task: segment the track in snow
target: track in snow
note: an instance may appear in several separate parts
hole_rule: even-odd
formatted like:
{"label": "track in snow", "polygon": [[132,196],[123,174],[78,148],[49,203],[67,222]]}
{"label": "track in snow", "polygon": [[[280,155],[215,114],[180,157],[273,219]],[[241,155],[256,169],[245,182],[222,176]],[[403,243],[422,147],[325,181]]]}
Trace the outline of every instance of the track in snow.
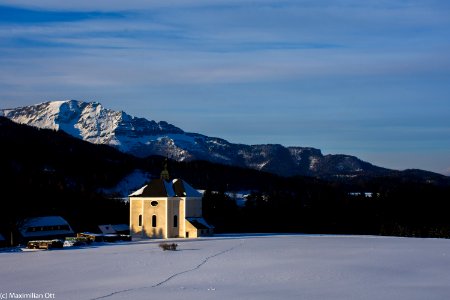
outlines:
{"label": "track in snow", "polygon": [[187,273],[192,272],[199,269],[211,259],[232,251],[238,247],[242,246],[245,241],[246,240],[241,240],[241,242],[237,245],[214,254],[207,257],[204,260],[194,267],[190,269],[176,273],[170,276],[164,280],[158,283],[151,286],[147,286],[138,288],[127,289],[118,291],[102,296],[90,299],[90,300],[94,300],[103,299],[119,294],[141,289],[150,288],[160,287],[174,278]]}

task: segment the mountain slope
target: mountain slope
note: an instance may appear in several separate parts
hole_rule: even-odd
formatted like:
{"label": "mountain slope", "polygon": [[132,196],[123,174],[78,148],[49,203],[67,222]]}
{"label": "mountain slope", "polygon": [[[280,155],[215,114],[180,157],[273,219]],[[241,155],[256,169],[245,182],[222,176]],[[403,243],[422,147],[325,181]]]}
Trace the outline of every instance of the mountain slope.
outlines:
{"label": "mountain slope", "polygon": [[[449,222],[448,217],[450,193],[450,181],[448,177],[416,170],[393,172],[389,176],[372,178],[367,176],[345,181],[336,180],[327,181],[311,177],[294,176],[288,178],[265,172],[233,166],[202,161],[183,162],[169,161],[170,178],[183,178],[195,188],[208,190],[204,197],[204,216],[212,220],[217,230],[244,232],[314,232],[382,234],[406,234],[418,236],[433,236],[448,237]],[[6,118],[0,117],[0,138],[2,149],[0,160],[0,211],[4,213],[0,219],[0,231],[5,237],[11,225],[20,218],[41,215],[60,215],[81,231],[91,231],[99,224],[128,223],[129,212],[126,204],[102,197],[99,192],[116,196],[125,190],[142,186],[130,186],[144,177],[148,179],[158,177],[165,157],[157,156],[141,158],[126,154],[106,145],[97,145],[73,137],[61,131],[45,130],[15,123]],[[240,208],[226,195],[227,191],[249,191],[245,206]],[[370,192],[374,197],[355,197],[353,192]],[[307,157],[312,153],[296,153]],[[281,146],[276,148],[281,152],[286,153]],[[336,166],[345,169],[345,164]]]}
{"label": "mountain slope", "polygon": [[353,156],[343,155],[323,155],[319,149],[304,147],[287,147],[272,144],[264,145],[253,145],[233,144],[223,139],[211,137],[195,133],[188,133],[177,127],[166,122],[157,122],[131,116],[123,112],[118,112],[104,108],[101,104],[94,102],[89,103],[72,100],[47,102],[35,105],[11,109],[0,110],[0,116],[4,116],[18,123],[49,129],[62,130],[75,137],[97,144],[104,144],[112,146],[124,152],[140,157],[155,155],[168,156],[177,161],[206,160],[207,161],[251,168],[286,176],[301,175],[325,177],[352,177],[360,175],[387,175],[390,170],[374,166]]}

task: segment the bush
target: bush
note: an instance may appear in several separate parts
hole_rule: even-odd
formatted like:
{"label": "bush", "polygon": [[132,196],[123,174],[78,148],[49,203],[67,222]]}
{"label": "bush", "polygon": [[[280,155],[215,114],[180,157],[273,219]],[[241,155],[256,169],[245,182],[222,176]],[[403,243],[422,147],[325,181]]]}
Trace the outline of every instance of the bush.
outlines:
{"label": "bush", "polygon": [[171,244],[167,243],[161,243],[160,242],[159,247],[163,249],[163,251],[169,250],[174,251],[178,250],[177,249],[178,244],[172,243]]}

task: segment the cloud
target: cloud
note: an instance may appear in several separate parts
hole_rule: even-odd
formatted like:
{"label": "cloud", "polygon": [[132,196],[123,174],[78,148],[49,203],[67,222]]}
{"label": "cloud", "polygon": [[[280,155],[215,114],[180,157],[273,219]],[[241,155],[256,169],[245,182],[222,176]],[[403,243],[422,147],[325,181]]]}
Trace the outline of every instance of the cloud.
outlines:
{"label": "cloud", "polygon": [[[240,5],[236,2],[223,8],[225,2],[213,5],[202,5],[197,4],[189,9],[181,9],[193,2],[168,1],[170,9],[155,8],[148,3],[148,10],[140,11],[136,9],[148,1],[136,1],[136,6],[133,1],[127,7],[127,13],[121,13],[122,18],[113,20],[89,13],[81,14],[89,19],[61,23],[55,26],[43,25],[4,26],[0,29],[3,37],[17,38],[54,42],[56,46],[66,42],[69,46],[92,47],[118,47],[167,50],[169,51],[207,53],[267,53],[271,55],[273,51],[282,51],[291,59],[303,50],[316,50],[319,58],[328,56],[328,52],[320,50],[335,50],[340,54],[344,48],[347,53],[363,55],[374,53],[379,56],[407,52],[419,53],[424,46],[424,42],[429,42],[429,47],[434,47],[439,43],[448,47],[448,43],[433,39],[434,27],[439,14],[437,8],[433,10],[432,18],[425,13],[415,18],[410,16],[418,14],[419,8],[397,9],[380,8],[368,10],[367,6],[356,5],[352,1],[338,1],[339,5],[332,5],[325,0],[325,5],[311,6],[288,1],[280,5],[267,1],[260,5],[253,5],[249,2]],[[103,4],[99,1],[93,3],[81,1],[81,6],[88,5],[93,12]],[[60,2],[42,1],[50,6],[46,9],[57,9]],[[415,31],[416,27],[424,27],[426,34]],[[445,26],[450,21],[443,21]],[[345,6],[342,3],[353,3]]]}
{"label": "cloud", "polygon": [[111,107],[126,110],[140,116],[171,121],[186,129],[229,138],[234,141],[281,142],[288,145],[308,144],[332,152],[350,148],[363,152],[416,147],[428,151],[434,147],[450,151],[447,122],[450,117],[448,103],[450,67],[450,41],[442,37],[450,35],[450,1],[389,1],[325,0],[321,1],[285,0],[243,1],[239,0],[98,1],[0,0],[0,13],[14,12],[20,17],[0,20],[0,105],[27,104],[58,98],[96,99]]}
{"label": "cloud", "polygon": [[118,13],[113,13],[91,12],[87,13],[79,12],[70,12],[38,10],[29,9],[10,6],[0,6],[0,24],[4,24],[11,23],[15,24],[24,23],[47,23],[68,22],[72,22],[86,19],[95,18],[117,18],[122,16]]}

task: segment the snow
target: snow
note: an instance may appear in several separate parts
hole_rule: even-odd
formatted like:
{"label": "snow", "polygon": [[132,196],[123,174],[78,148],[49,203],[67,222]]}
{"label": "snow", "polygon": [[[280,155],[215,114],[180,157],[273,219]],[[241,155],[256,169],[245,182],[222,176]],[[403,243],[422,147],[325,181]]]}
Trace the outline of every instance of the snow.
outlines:
{"label": "snow", "polygon": [[[47,216],[45,217],[39,217],[27,219],[24,223],[19,230],[22,237],[34,238],[51,235],[59,235],[74,234],[70,226],[66,220],[59,216]],[[64,229],[48,228],[42,231],[41,230],[35,231],[28,231],[28,229],[32,227],[61,226],[67,225],[69,229]]]}
{"label": "snow", "polygon": [[45,217],[39,217],[27,219],[25,223],[24,222],[24,227],[29,227],[46,226],[67,225],[68,225],[67,221],[61,217],[59,216],[47,216]]}
{"label": "snow", "polygon": [[125,224],[114,224],[112,225],[113,229],[117,232],[122,231],[129,231],[130,229],[129,225]]}
{"label": "snow", "polygon": [[270,161],[265,161],[261,163],[259,163],[249,164],[250,167],[258,170],[262,170],[269,162]]}
{"label": "snow", "polygon": [[138,190],[129,195],[130,196],[138,196],[143,195],[141,194],[145,191],[143,190],[148,186],[146,185],[142,187]]}
{"label": "snow", "polygon": [[239,207],[244,207],[246,203],[248,196],[250,196],[252,192],[253,191],[247,190],[243,191],[229,192],[224,193],[229,197],[235,201],[236,205],[241,206]]}
{"label": "snow", "polygon": [[176,195],[175,190],[174,192],[172,184],[164,180],[163,179],[163,183],[164,183],[168,198],[169,197],[175,197]]}
{"label": "snow", "polygon": [[192,223],[193,222],[197,222],[204,226],[204,227],[212,229],[215,227],[207,223],[205,219],[201,217],[186,217],[186,221],[187,220]]}
{"label": "snow", "polygon": [[[157,122],[131,116],[121,111],[115,111],[104,108],[99,102],[85,102],[73,100],[58,100],[12,109],[0,109],[1,114],[16,122],[42,128],[57,130],[62,130],[73,136],[95,144],[106,144],[114,147],[124,152],[144,157],[154,154],[165,155],[170,154],[171,158],[180,161],[190,160],[192,156],[191,152],[196,153],[210,153],[209,149],[204,145],[210,138],[202,135],[186,133],[182,130],[163,121]],[[211,154],[215,159],[229,161],[228,157],[216,154]]]}
{"label": "snow", "polygon": [[317,170],[318,162],[319,164],[319,159],[316,157],[311,157],[313,156],[309,157],[310,161],[309,169],[313,171]]}
{"label": "snow", "polygon": [[98,226],[100,230],[103,234],[115,234],[117,233],[115,229],[114,229],[112,225],[108,224],[110,225],[100,225]]}
{"label": "snow", "polygon": [[163,251],[157,246],[162,240],[146,240],[124,243],[104,244],[82,248],[73,247],[60,250],[0,253],[0,263],[1,293],[55,293],[55,299],[252,299],[394,299],[450,299],[450,240],[357,236],[281,235],[220,235],[213,238],[169,240],[178,244],[178,251]]}
{"label": "snow", "polygon": [[[115,187],[108,189],[101,189],[101,193],[108,195],[113,195],[121,197],[126,197],[135,190],[149,182],[151,176],[149,173],[139,169],[135,169],[135,170],[123,178]],[[143,193],[142,192],[144,187],[137,191],[132,194],[134,194],[140,191],[139,195]]]}
{"label": "snow", "polygon": [[174,184],[179,180],[181,180],[182,183],[184,188],[184,195],[182,196],[189,197],[202,197],[202,195],[199,191],[195,189],[191,186],[185,181],[180,179],[174,179],[173,181],[172,179],[172,184]]}
{"label": "snow", "polygon": [[153,137],[156,138],[158,140],[160,140],[165,137],[170,139],[178,144],[178,143],[195,144],[196,142],[195,137],[190,136],[186,134],[167,134],[163,136]]}

